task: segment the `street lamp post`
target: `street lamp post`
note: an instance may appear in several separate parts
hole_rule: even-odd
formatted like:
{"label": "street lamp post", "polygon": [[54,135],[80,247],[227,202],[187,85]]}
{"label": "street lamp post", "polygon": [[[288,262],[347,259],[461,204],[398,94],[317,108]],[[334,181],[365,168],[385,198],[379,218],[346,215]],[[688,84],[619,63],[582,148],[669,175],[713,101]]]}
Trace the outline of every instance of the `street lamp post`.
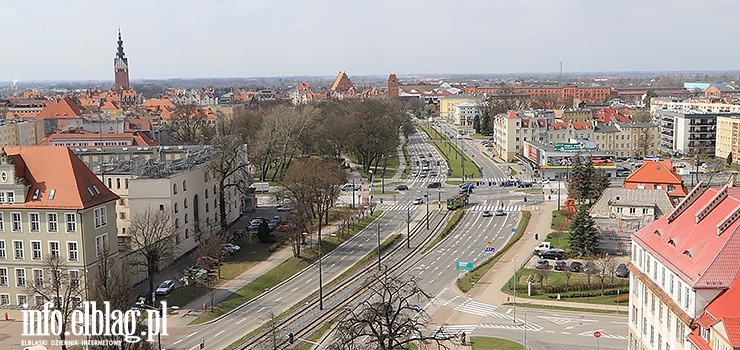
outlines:
{"label": "street lamp post", "polygon": [[377,226],[377,240],[378,244],[377,248],[378,258],[378,269],[381,270],[381,248],[380,229],[380,223],[378,223]]}
{"label": "street lamp post", "polygon": [[[318,243],[318,255],[319,277],[319,292],[320,310],[323,310],[323,293],[322,272],[322,260],[321,243],[321,239],[320,232],[319,230]],[[320,217],[319,220],[321,219]]]}
{"label": "street lamp post", "polygon": [[424,195],[424,196],[426,204],[426,220],[425,218],[426,224],[426,229],[429,230],[429,208],[428,197],[428,193]]}
{"label": "street lamp post", "polygon": [[441,209],[441,190],[442,189],[438,190],[438,209]]}
{"label": "street lamp post", "polygon": [[411,249],[410,244],[410,207],[407,207],[407,214],[406,218],[407,224],[407,248]]}
{"label": "street lamp post", "polygon": [[518,283],[517,272],[518,272],[516,260],[518,256],[518,254],[516,254],[514,258],[514,271],[515,269],[514,278],[514,294],[513,301],[514,305],[513,312],[514,317],[513,318],[513,322],[516,323],[516,287]]}
{"label": "street lamp post", "polygon": [[352,182],[352,207],[350,208],[354,209],[355,207],[355,196],[354,198],[355,192],[355,180],[353,177]]}

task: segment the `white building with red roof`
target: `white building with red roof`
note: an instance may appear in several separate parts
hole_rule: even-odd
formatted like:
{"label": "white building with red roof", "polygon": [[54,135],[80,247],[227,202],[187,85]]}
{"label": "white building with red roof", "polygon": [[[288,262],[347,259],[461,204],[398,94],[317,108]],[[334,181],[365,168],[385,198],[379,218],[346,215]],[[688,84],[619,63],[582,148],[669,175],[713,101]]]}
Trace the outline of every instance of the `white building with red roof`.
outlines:
{"label": "white building with red roof", "polygon": [[[700,182],[671,213],[660,218],[632,235],[632,259],[630,265],[629,349],[693,349],[688,336],[698,326],[697,321],[713,301],[731,286],[740,271],[740,219],[740,188],[727,185],[721,188],[707,188]],[[740,316],[740,311],[736,307],[728,317]]]}

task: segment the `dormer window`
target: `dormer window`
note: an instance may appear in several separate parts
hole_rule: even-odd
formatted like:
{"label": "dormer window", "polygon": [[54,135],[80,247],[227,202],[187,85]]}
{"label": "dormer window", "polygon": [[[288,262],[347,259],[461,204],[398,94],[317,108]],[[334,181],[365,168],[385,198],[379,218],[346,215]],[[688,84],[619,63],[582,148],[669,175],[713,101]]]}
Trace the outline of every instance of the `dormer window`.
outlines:
{"label": "dormer window", "polygon": [[100,192],[96,185],[93,185],[92,187],[94,190],[96,194],[100,195]]}
{"label": "dormer window", "polygon": [[94,197],[94,193],[92,189],[88,186],[86,188],[88,192],[91,196],[92,197]]}
{"label": "dormer window", "polygon": [[48,197],[49,200],[53,200],[54,198],[56,189],[51,189]]}
{"label": "dormer window", "polygon": [[688,250],[686,250],[682,253],[684,254],[691,258],[692,256],[690,251]]}
{"label": "dormer window", "polygon": [[4,172],[0,173],[0,179],[1,179],[3,183],[7,182],[8,178],[8,176],[7,172],[3,171]]}
{"label": "dormer window", "polygon": [[656,235],[661,236],[661,234],[659,230],[655,230],[654,233]]}
{"label": "dormer window", "polygon": [[35,189],[32,197],[33,200],[38,200],[39,198],[40,193],[40,189],[36,188],[38,189]]}

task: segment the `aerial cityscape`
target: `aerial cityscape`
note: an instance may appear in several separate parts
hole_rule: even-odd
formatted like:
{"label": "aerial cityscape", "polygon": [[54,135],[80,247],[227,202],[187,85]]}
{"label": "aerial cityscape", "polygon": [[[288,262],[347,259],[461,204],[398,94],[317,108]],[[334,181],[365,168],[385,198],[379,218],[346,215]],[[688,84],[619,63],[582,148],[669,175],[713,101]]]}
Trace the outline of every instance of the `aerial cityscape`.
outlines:
{"label": "aerial cityscape", "polygon": [[[242,3],[134,2],[125,4],[104,2],[13,4],[0,14],[4,52],[0,62],[0,185],[0,349],[658,349],[740,349],[740,188],[740,75],[732,42],[740,6],[732,1],[621,3],[535,0],[513,3],[423,1]],[[86,21],[68,21],[84,13]]]}

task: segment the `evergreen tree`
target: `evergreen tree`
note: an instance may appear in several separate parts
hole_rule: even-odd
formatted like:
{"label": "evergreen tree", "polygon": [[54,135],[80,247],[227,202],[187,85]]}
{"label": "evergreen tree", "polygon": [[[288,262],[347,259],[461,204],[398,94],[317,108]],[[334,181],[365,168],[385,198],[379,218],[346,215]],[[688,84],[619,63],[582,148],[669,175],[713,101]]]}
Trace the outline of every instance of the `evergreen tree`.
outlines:
{"label": "evergreen tree", "polygon": [[731,166],[733,162],[733,157],[732,152],[729,152],[727,157],[726,160],[728,166]]}
{"label": "evergreen tree", "polygon": [[599,244],[598,230],[596,229],[594,220],[590,215],[587,208],[585,206],[581,206],[577,212],[572,222],[569,242],[571,251],[582,256],[593,255],[597,252]]}
{"label": "evergreen tree", "polygon": [[483,114],[483,115],[480,122],[481,133],[487,135],[493,134],[493,129],[491,128],[490,117],[490,116],[487,112],[486,114]]}
{"label": "evergreen tree", "polygon": [[595,168],[591,162],[584,163],[578,153],[574,158],[573,167],[570,171],[568,186],[569,196],[575,199],[580,203],[587,202],[591,205],[594,201],[598,199],[606,188],[609,187],[610,182],[605,172],[601,169]]}
{"label": "evergreen tree", "polygon": [[473,127],[477,134],[483,134],[483,132],[481,128],[481,123],[480,116],[476,115],[473,120]]}

